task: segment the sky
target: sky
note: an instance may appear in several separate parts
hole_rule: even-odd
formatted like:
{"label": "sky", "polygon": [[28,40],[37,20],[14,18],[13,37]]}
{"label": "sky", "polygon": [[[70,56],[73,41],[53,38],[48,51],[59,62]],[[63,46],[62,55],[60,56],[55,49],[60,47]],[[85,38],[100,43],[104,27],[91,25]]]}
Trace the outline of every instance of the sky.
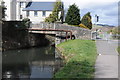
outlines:
{"label": "sky", "polygon": [[[80,9],[80,13],[81,17],[82,18],[84,14],[88,13],[86,12],[91,12],[92,20],[94,24],[107,24],[111,25],[118,26],[118,3],[120,0],[60,0],[64,2],[65,11],[67,12],[67,10],[69,7],[69,5],[71,5],[75,3],[78,7]],[[96,23],[95,18],[96,13],[99,17],[99,22]],[[55,0],[31,0],[34,1],[57,1]]]}
{"label": "sky", "polygon": [[[118,24],[118,4],[119,0],[61,0],[64,2],[65,8],[66,10],[69,6],[70,5],[71,5],[75,3],[79,8],[80,9],[80,13],[81,17],[84,17],[82,16],[88,12],[91,12],[92,20],[94,24],[107,24],[117,26]],[[96,22],[95,17],[96,13],[99,17],[99,22]]]}
{"label": "sky", "polygon": [[91,0],[91,3],[89,0],[87,3],[87,0],[84,1],[86,2],[80,2],[78,1],[80,0],[76,1],[76,6],[77,4],[80,10],[81,17],[88,12],[91,12],[92,18],[93,23],[96,23],[95,20],[95,15],[97,14],[99,17],[99,22],[97,22],[98,25],[99,23],[102,24],[106,24],[113,25],[117,26],[118,24],[118,1],[117,0],[115,1],[116,0],[112,1],[112,0],[108,2],[104,0],[99,0],[102,2],[95,2],[98,0],[94,1],[96,0]]}

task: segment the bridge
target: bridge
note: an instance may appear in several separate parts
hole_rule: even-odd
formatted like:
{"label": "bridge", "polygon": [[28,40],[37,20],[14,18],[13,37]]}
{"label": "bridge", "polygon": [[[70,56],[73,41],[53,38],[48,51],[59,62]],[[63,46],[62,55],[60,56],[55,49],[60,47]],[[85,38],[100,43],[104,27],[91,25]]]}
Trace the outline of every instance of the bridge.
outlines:
{"label": "bridge", "polygon": [[[58,44],[66,40],[71,39],[91,39],[91,31],[89,30],[78,27],[65,25],[65,24],[52,23],[48,23],[42,22],[38,24],[31,24],[29,29],[28,27],[29,32],[32,33],[48,34],[54,34],[56,37],[55,41],[57,41],[54,43]],[[61,37],[63,37],[61,36],[65,37],[65,40],[59,38]]]}
{"label": "bridge", "polygon": [[[66,32],[66,41],[68,37],[68,33],[70,33],[70,39],[72,39],[72,31],[68,30],[64,30],[54,29],[45,29],[37,28],[39,29],[29,28],[29,32],[33,33],[37,33],[48,34],[56,34],[56,32]],[[52,32],[51,33],[51,31],[52,31]]]}

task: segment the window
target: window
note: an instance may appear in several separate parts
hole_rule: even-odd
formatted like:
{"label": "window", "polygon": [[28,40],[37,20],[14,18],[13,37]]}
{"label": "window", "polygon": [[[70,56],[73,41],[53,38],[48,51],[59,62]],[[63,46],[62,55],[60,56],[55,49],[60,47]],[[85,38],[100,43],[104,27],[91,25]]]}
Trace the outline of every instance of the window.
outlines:
{"label": "window", "polygon": [[28,17],[30,14],[29,10],[28,12],[27,10],[26,16]]}
{"label": "window", "polygon": [[20,15],[20,19],[22,19],[22,15]]}
{"label": "window", "polygon": [[46,16],[46,11],[43,11],[42,14],[42,16]]}
{"label": "window", "polygon": [[20,9],[23,5],[23,2],[20,2]]}
{"label": "window", "polygon": [[34,11],[34,16],[38,16],[38,12],[36,11]]}

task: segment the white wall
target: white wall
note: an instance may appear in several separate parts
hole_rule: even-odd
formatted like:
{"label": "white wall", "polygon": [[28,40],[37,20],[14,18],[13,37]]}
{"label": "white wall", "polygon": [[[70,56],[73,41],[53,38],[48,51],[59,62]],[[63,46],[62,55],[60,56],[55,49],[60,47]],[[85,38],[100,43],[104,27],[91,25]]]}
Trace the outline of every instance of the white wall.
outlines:
{"label": "white wall", "polygon": [[[17,7],[16,13],[17,13],[16,17],[17,15],[17,20],[23,20],[21,19],[20,19],[20,15],[24,16],[23,17],[24,19],[25,15],[25,11],[24,13],[23,10],[26,6],[26,3],[23,3],[23,5],[20,9],[20,5],[19,7],[20,3],[18,0],[16,7]],[[25,1],[26,0],[24,0],[24,1]]]}
{"label": "white wall", "polygon": [[[22,11],[22,7],[20,10],[19,6],[19,1],[24,1],[29,2],[27,1],[32,1],[30,0],[3,0],[5,3],[5,5],[7,9],[5,13],[6,15],[5,19],[8,21],[13,20],[20,20],[20,14],[23,15],[24,18],[26,16],[23,14],[26,14]],[[14,1],[14,2],[13,3],[12,5],[11,2],[12,1]],[[18,1],[17,4],[15,1],[16,1]],[[23,9],[25,7],[24,5]],[[12,18],[13,18],[13,19],[12,20]]]}
{"label": "white wall", "polygon": [[[38,16],[34,16],[34,11],[30,11],[29,13],[31,14],[27,17],[34,23],[38,23],[44,21],[46,17],[47,17],[53,12],[51,11],[46,11],[46,16],[42,16],[42,11],[38,11]],[[24,18],[28,18],[26,17],[28,16],[24,17]],[[26,15],[26,14],[27,13],[23,14]],[[25,10],[24,12],[26,12]]]}
{"label": "white wall", "polygon": [[34,2],[52,2],[50,1],[54,2],[57,0],[31,0]]}
{"label": "white wall", "polygon": [[12,20],[16,20],[16,0],[11,0],[10,5],[10,14],[11,12],[10,19]]}
{"label": "white wall", "polygon": [[[30,11],[30,16],[28,18],[30,18],[30,20],[34,23],[36,23],[44,21],[46,17],[47,17],[53,12],[51,11],[46,11],[46,16],[42,16],[42,11],[38,11],[38,16],[34,16],[34,11]],[[22,11],[22,7],[20,10],[18,1],[32,1],[30,0],[14,0],[18,2],[17,3],[13,5],[15,6],[16,4],[16,10],[12,10],[17,12],[16,13],[15,16],[16,14],[16,20],[20,20],[20,15],[24,16],[23,17],[23,18],[27,18],[27,16],[26,15],[26,11]],[[12,4],[10,4],[12,0],[4,0],[5,2],[5,6],[7,7],[6,14],[8,16],[5,17],[7,21],[12,20],[11,17],[12,12],[11,12],[10,8],[11,10],[11,6],[10,5]],[[31,0],[34,1],[40,1],[38,2],[47,1],[48,3],[48,0]],[[51,1],[55,1],[57,0],[53,0]]]}
{"label": "white wall", "polygon": [[10,14],[11,16],[10,11],[10,0],[4,0],[5,4],[5,5],[7,8],[7,10],[5,12],[6,16],[5,17],[6,20],[10,20]]}

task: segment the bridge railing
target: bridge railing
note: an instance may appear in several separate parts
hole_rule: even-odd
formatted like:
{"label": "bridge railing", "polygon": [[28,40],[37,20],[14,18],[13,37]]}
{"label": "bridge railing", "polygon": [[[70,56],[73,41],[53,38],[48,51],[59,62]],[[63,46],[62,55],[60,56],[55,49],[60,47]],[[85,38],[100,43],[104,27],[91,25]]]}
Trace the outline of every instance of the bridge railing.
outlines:
{"label": "bridge railing", "polygon": [[50,23],[40,22],[42,23],[30,24],[30,28],[34,28],[45,29],[55,29],[56,24],[54,23]]}

